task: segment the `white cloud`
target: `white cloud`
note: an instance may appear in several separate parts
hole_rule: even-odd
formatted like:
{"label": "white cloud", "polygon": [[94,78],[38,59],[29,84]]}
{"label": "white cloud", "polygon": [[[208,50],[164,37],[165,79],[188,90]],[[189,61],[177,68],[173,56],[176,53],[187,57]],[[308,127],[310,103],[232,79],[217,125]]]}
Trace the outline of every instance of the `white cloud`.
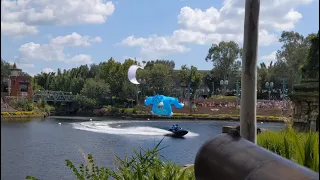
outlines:
{"label": "white cloud", "polygon": [[84,54],[80,54],[78,55],[77,55],[71,58],[66,60],[66,63],[77,64],[77,65],[84,64],[91,64],[94,62],[91,60],[91,56]]}
{"label": "white cloud", "polygon": [[[177,30],[173,31],[172,35],[168,36],[161,36],[153,35],[148,37],[148,38],[136,37],[132,35],[123,40],[120,44],[135,47],[133,46],[140,47],[140,51],[143,55],[150,54],[159,56],[171,53],[182,53],[190,50],[184,45],[190,43],[204,45],[208,45],[222,41],[229,41],[233,40],[242,45],[243,37],[245,5],[245,1],[233,0],[224,0],[223,6],[219,9],[211,7],[203,11],[201,9],[186,7],[181,8],[179,15],[177,17],[177,21],[181,28]],[[301,13],[297,12],[294,8],[300,5],[310,4],[312,0],[266,0],[261,1],[260,12],[259,41],[259,46],[266,46],[277,42],[279,33],[284,30],[292,30],[302,17]]]}
{"label": "white cloud", "polygon": [[11,61],[8,62],[12,65],[15,63],[18,68],[33,68],[36,66],[34,64],[30,63],[18,63]]}
{"label": "white cloud", "polygon": [[138,57],[127,56],[123,56],[124,61],[125,60],[129,59],[139,61],[137,62],[142,62],[143,61],[142,58]]}
{"label": "white cloud", "polygon": [[59,45],[64,46],[89,46],[93,45],[90,43],[98,42],[102,42],[102,38],[100,37],[91,38],[88,36],[82,36],[78,34],[75,32],[74,31],[71,35],[61,36],[59,36],[55,38],[51,39],[51,44]]}
{"label": "white cloud", "polygon": [[55,72],[53,69],[49,68],[43,68],[41,72],[48,73]]}
{"label": "white cloud", "polygon": [[112,15],[115,9],[113,2],[107,2],[103,0],[57,0],[53,1],[47,0],[14,0],[16,1],[8,0],[1,0],[1,33],[10,36],[20,36],[30,34],[34,34],[38,33],[37,27],[43,25],[65,25],[88,24],[100,24],[105,23],[107,17]]}
{"label": "white cloud", "polygon": [[38,33],[39,32],[37,28],[34,26],[27,26],[25,23],[21,22],[12,22],[14,23],[2,22],[1,20],[1,33],[8,36],[13,36],[18,37],[23,36],[27,34],[31,34],[33,35]]}
{"label": "white cloud", "polygon": [[164,54],[179,52],[180,53],[188,51],[189,49],[182,45],[176,43],[172,38],[168,37],[161,37],[157,36],[153,35],[155,36],[151,36],[148,38],[137,38],[133,36],[129,36],[120,43],[122,44],[130,46],[137,46],[141,47],[141,53],[147,56],[149,56],[149,58],[155,58]]}
{"label": "white cloud", "polygon": [[275,51],[271,52],[271,53],[260,57],[259,60],[260,63],[265,63],[267,67],[268,65],[269,67],[269,65],[271,62],[272,60],[273,64],[276,60],[276,55],[277,51]]}
{"label": "white cloud", "polygon": [[89,39],[89,42],[95,43],[102,42],[102,38],[100,37],[94,37],[96,38]]}
{"label": "white cloud", "polygon": [[76,33],[72,33],[71,35],[61,36],[54,38],[47,44],[40,44],[32,42],[27,43],[20,46],[19,51],[19,55],[18,60],[23,63],[28,63],[36,61],[53,61],[57,62],[58,61],[76,65],[85,64],[89,64],[93,63],[93,62],[90,56],[85,54],[79,54],[72,57],[71,55],[65,54],[64,50],[66,46],[87,46],[91,45],[91,42],[97,42],[101,40],[100,36],[91,39],[89,36],[82,36]]}
{"label": "white cloud", "polygon": [[23,63],[18,65],[21,66],[23,68],[33,68],[36,66],[34,64],[28,63]]}

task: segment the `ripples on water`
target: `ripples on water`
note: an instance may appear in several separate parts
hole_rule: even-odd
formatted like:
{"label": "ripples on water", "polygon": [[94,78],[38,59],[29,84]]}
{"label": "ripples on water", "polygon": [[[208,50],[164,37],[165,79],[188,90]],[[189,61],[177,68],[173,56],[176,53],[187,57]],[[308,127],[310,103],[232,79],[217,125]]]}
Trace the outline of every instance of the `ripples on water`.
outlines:
{"label": "ripples on water", "polygon": [[[120,134],[130,135],[134,135],[155,136],[164,136],[172,134],[171,132],[167,130],[154,127],[147,126],[143,126],[133,127],[122,128],[121,125],[122,124],[127,123],[131,123],[140,122],[138,121],[121,121],[120,125],[118,121],[111,121],[103,122],[95,121],[91,121],[89,122],[84,122],[72,123],[74,129],[82,130],[100,133],[115,134],[122,135]],[[199,134],[189,131],[190,132],[183,137],[191,137],[198,136]],[[110,125],[116,125],[114,124],[118,124],[115,128]]]}
{"label": "ripples on water", "polygon": [[[77,166],[84,162],[84,160],[81,149],[86,153],[92,153],[96,159],[96,163],[114,169],[114,155],[124,158],[125,154],[132,155],[132,150],[141,147],[145,149],[153,148],[164,136],[165,138],[160,146],[167,146],[160,152],[166,159],[182,165],[185,164],[193,163],[196,154],[203,143],[221,133],[222,126],[239,124],[239,122],[221,121],[183,121],[179,120],[143,121],[129,121],[92,117],[93,121],[90,121],[90,117],[51,117],[41,121],[33,121],[22,123],[1,123],[1,179],[6,180],[17,180],[24,179],[28,174],[44,180],[64,180],[75,179],[72,170],[65,166],[65,160],[69,159],[74,162]],[[170,128],[173,124],[177,124],[181,127],[189,131],[185,139],[166,137],[165,135],[172,132],[165,130]],[[283,128],[283,124],[275,123],[258,124],[259,127],[270,129],[279,129]]]}

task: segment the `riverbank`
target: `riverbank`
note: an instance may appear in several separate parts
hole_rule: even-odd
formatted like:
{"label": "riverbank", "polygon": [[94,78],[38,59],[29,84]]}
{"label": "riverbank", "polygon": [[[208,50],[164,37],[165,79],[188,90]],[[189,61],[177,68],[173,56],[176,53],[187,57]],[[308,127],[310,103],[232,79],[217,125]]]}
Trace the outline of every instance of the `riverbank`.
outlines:
{"label": "riverbank", "polygon": [[[163,119],[182,120],[180,119],[187,120],[208,120],[208,121],[212,120],[231,121],[239,121],[240,119],[240,115],[220,114],[215,115],[197,114],[190,114],[192,115],[184,114],[180,114],[169,117],[167,116],[145,115],[140,114],[138,114],[132,114],[134,115],[126,116],[121,116],[122,119],[127,119],[142,120],[155,119],[159,120]],[[257,121],[260,122],[272,122],[283,123],[285,122],[285,118],[283,117],[269,116],[257,116]]]}
{"label": "riverbank", "polygon": [[[70,115],[74,117],[80,116],[89,118],[96,117],[104,117],[122,120],[138,120],[142,121],[157,120],[159,121],[164,120],[162,121],[169,120],[180,120],[195,121],[199,120],[208,121],[239,121],[240,119],[240,115],[220,114],[213,115],[199,114],[176,114],[170,117],[168,116],[159,116],[148,114],[142,114],[120,115],[92,115],[91,113],[85,114],[81,113],[83,114]],[[257,122],[261,122],[284,123],[290,119],[286,117],[268,116],[257,116]],[[54,117],[58,117],[71,116],[69,115],[65,115],[59,114],[61,115],[53,115]]]}
{"label": "riverbank", "polygon": [[[173,116],[159,116],[151,114],[151,111],[142,106],[140,106],[133,108],[123,108],[108,106],[100,109],[95,109],[91,111],[79,111],[73,114],[69,114],[59,113],[51,114],[54,116],[74,116],[97,117],[108,117],[120,119],[142,120],[155,119],[160,120],[164,119],[181,120],[181,119],[186,120],[215,120],[236,121],[240,121],[240,116],[239,112],[220,113],[218,112],[202,113],[196,112],[178,113],[174,113]],[[290,119],[289,115],[277,114],[271,116],[268,112],[263,114],[257,114],[257,122],[277,122],[284,123]]]}
{"label": "riverbank", "polygon": [[39,118],[43,118],[47,116],[47,114],[46,113],[42,113],[31,111],[18,111],[16,112],[1,112],[1,123],[2,121],[15,120],[22,119]]}

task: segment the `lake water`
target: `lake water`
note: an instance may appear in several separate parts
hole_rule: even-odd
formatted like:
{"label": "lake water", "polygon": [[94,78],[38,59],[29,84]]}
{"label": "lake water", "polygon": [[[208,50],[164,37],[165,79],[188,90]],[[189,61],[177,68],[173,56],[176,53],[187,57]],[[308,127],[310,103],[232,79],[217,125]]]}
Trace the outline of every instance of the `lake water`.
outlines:
{"label": "lake water", "polygon": [[[62,180],[75,179],[73,173],[65,164],[65,160],[68,159],[78,165],[84,162],[83,152],[87,154],[92,153],[98,165],[103,165],[112,168],[114,167],[114,154],[120,157],[124,157],[126,153],[130,155],[133,148],[152,148],[163,138],[162,146],[168,146],[160,152],[166,159],[182,165],[192,163],[198,150],[203,143],[221,133],[222,126],[239,124],[239,122],[217,121],[152,121],[127,121],[104,118],[99,118],[93,117],[91,122],[89,117],[51,117],[44,120],[36,119],[33,121],[21,123],[1,123],[1,179],[6,180],[23,180],[28,174],[44,180]],[[170,127],[175,123],[190,131],[183,139],[169,137],[163,136],[169,132],[165,130]],[[266,123],[257,125],[263,128],[278,130],[283,128],[285,124],[277,123]]]}

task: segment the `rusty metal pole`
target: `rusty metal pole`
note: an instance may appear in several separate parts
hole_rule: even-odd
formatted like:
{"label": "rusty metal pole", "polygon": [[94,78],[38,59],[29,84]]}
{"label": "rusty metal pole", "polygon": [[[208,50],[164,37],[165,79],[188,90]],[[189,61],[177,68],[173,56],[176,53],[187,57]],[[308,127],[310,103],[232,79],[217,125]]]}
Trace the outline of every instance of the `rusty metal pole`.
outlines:
{"label": "rusty metal pole", "polygon": [[241,98],[240,121],[240,133],[242,137],[256,144],[256,125],[256,117],[257,81],[257,62],[258,40],[258,32],[259,18],[260,4],[260,0],[246,0],[245,5],[244,33],[243,51],[242,66],[242,74],[241,81],[242,87]]}

